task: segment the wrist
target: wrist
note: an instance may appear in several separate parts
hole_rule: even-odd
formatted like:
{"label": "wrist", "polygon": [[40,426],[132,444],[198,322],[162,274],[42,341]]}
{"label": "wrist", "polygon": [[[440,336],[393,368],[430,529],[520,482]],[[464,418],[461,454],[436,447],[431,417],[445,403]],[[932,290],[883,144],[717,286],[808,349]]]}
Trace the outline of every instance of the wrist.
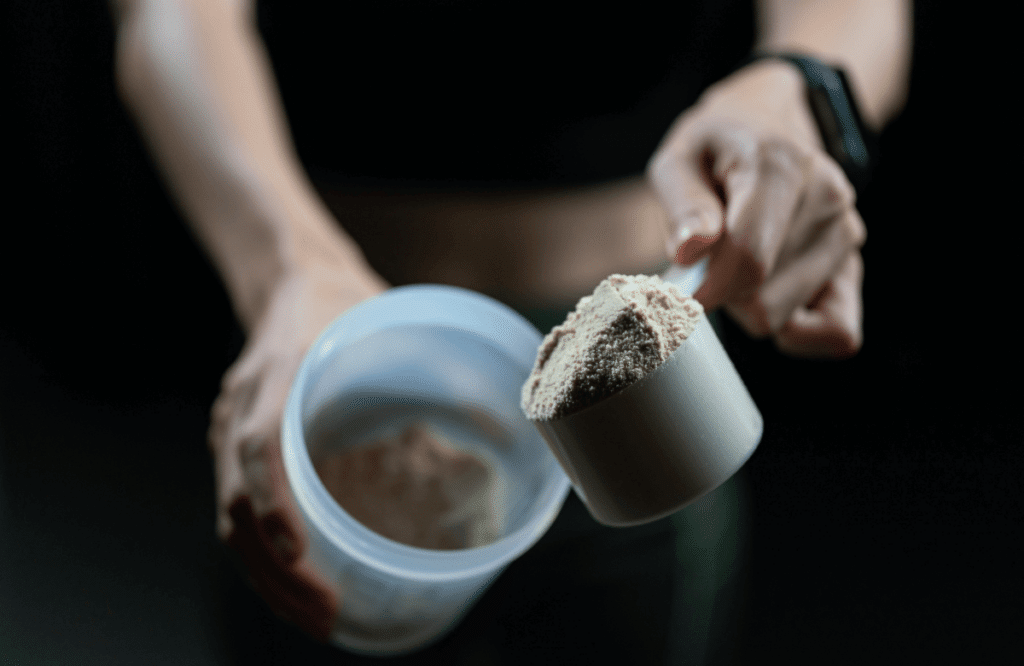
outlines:
{"label": "wrist", "polygon": [[718,115],[740,121],[748,126],[759,127],[773,135],[795,140],[799,145],[823,148],[822,141],[807,99],[806,84],[801,72],[793,63],[779,59],[761,59],[746,64],[709,88],[710,97]]}
{"label": "wrist", "polygon": [[224,282],[237,317],[245,331],[249,332],[265,314],[275,297],[286,284],[294,280],[356,284],[356,290],[369,291],[388,287],[369,265],[360,249],[315,196],[274,197],[277,204],[259,200],[267,197],[254,197],[230,218],[223,218],[216,224],[200,225],[200,230],[207,232],[205,243]]}
{"label": "wrist", "polygon": [[802,94],[804,82],[800,71],[794,64],[781,59],[763,58],[746,61],[736,68],[731,76],[727,77],[722,81],[728,81],[734,77],[759,80],[765,88],[771,90],[773,96],[789,98]]}
{"label": "wrist", "polygon": [[806,54],[784,52],[755,52],[746,62],[760,63],[770,61],[792,66],[799,74],[802,80],[803,96],[812,116],[824,149],[842,168],[857,190],[862,190],[869,180],[876,149],[873,137],[863,121],[855,94],[843,70]]}

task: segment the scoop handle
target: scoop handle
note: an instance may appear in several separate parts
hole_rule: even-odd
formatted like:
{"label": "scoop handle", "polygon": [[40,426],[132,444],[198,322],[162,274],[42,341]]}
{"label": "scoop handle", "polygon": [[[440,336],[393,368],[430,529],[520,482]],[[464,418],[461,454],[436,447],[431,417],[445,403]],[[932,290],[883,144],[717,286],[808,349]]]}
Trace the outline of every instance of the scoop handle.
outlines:
{"label": "scoop handle", "polygon": [[690,266],[684,266],[674,263],[661,275],[662,280],[673,284],[680,288],[683,293],[692,296],[704,282],[710,257],[706,256],[696,263]]}

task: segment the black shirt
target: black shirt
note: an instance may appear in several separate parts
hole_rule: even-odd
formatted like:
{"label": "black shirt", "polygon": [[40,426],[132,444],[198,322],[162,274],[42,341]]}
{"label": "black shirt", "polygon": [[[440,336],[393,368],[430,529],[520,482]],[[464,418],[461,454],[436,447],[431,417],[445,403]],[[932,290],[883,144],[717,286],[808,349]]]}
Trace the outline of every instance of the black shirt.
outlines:
{"label": "black shirt", "polygon": [[475,3],[460,1],[417,3],[397,1],[369,3],[323,3],[259,2],[259,27],[271,57],[299,154],[315,180],[373,180],[497,184],[534,183],[557,184],[593,182],[640,173],[672,122],[707,85],[723,75],[749,51],[753,37],[753,14],[750,2],[633,3],[602,10],[591,5],[579,10],[553,2]]}

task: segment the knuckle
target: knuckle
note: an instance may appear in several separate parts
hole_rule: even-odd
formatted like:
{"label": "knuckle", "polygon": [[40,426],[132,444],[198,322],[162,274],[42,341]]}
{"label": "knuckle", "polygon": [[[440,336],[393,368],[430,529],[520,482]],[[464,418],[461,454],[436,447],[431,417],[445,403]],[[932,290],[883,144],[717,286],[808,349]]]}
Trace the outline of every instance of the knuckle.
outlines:
{"label": "knuckle", "polygon": [[266,462],[270,456],[270,448],[269,443],[266,438],[262,437],[255,433],[243,433],[240,438],[239,447],[240,460],[245,464]]}
{"label": "knuckle", "polygon": [[277,491],[270,463],[264,455],[257,455],[242,462],[242,478],[239,486],[230,492],[229,509],[244,503],[254,519],[259,519],[278,505]]}
{"label": "knuckle", "polygon": [[242,380],[243,375],[242,370],[242,361],[240,358],[226,370],[222,375],[220,385],[222,393],[227,394],[232,392],[237,389]]}
{"label": "knuckle", "polygon": [[858,252],[851,252],[848,260],[850,273],[858,287],[860,288],[864,273],[864,263],[860,253]]}
{"label": "knuckle", "polygon": [[856,192],[840,166],[829,156],[823,154],[817,156],[814,165],[817,176],[820,181],[825,201],[829,204],[844,208],[852,208],[856,201]]}
{"label": "knuckle", "polygon": [[220,394],[211,407],[210,415],[211,421],[211,428],[224,428],[230,420],[232,411],[231,406],[231,400],[224,394]]}
{"label": "knuckle", "polygon": [[790,142],[775,138],[770,138],[759,143],[757,150],[758,165],[762,171],[783,177],[786,181],[797,182],[802,181],[808,155]]}
{"label": "knuckle", "polygon": [[235,414],[237,418],[248,418],[252,415],[259,393],[259,383],[255,380],[248,380],[250,381],[241,382],[230,395],[230,399],[228,407],[229,413]]}
{"label": "knuckle", "polygon": [[209,426],[206,434],[207,444],[210,451],[216,454],[223,448],[230,423],[230,411],[227,404],[223,401],[218,399],[211,410],[211,417]]}
{"label": "knuckle", "polygon": [[663,178],[666,170],[670,167],[673,157],[671,153],[665,149],[661,149],[651,157],[646,166],[646,172],[649,177],[657,181]]}
{"label": "knuckle", "polygon": [[755,296],[741,303],[729,304],[726,308],[732,319],[750,336],[755,339],[764,339],[772,333],[767,311]]}
{"label": "knuckle", "polygon": [[851,208],[854,206],[856,197],[855,192],[852,186],[843,174],[841,177],[830,179],[827,183],[825,191],[829,202],[840,206],[844,208]]}
{"label": "knuckle", "polygon": [[206,433],[206,441],[208,449],[211,453],[215,454],[219,453],[222,447],[224,428],[211,424]]}
{"label": "knuckle", "polygon": [[858,248],[862,246],[866,240],[866,228],[859,216],[855,214],[843,215],[841,224],[844,234],[844,239],[848,246]]}

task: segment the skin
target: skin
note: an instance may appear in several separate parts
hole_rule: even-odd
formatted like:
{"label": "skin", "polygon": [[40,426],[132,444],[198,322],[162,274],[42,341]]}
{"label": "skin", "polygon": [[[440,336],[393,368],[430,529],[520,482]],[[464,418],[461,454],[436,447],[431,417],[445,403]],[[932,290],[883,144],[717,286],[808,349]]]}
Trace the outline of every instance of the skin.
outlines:
{"label": "skin", "polygon": [[[117,35],[116,74],[120,92],[182,212],[223,279],[248,342],[226,375],[213,410],[209,439],[217,479],[218,533],[237,555],[240,566],[273,610],[317,639],[326,639],[341,603],[307,556],[306,536],[290,495],[281,459],[280,424],[287,391],[306,350],[327,323],[352,306],[387,289],[392,281],[438,279],[437,266],[447,266],[439,279],[514,300],[569,303],[611,272],[646,272],[668,245],[669,257],[686,264],[710,254],[709,277],[696,296],[709,310],[722,305],[751,335],[770,335],[781,349],[795,355],[842,357],[857,351],[861,343],[861,246],[866,238],[849,183],[822,150],[796,69],[777,61],[755,64],[713,86],[673,127],[649,165],[648,182],[630,181],[607,188],[473,197],[451,196],[404,207],[356,195],[332,196],[329,208],[297,160],[249,0],[112,0]],[[909,62],[909,2],[786,2],[775,0],[760,3],[760,47],[802,51],[847,68],[868,122],[879,128],[902,107]],[[385,248],[361,247],[348,232],[377,219],[367,211],[379,213],[398,229],[431,224],[440,236],[459,243],[460,255],[439,262],[413,245],[402,249],[410,267],[403,270]],[[553,256],[548,250],[571,244],[572,253]],[[384,277],[370,266],[387,266],[399,266]]]}
{"label": "skin", "polygon": [[[668,253],[685,266],[709,255],[708,277],[694,295],[709,311],[721,306],[753,337],[771,337],[779,349],[794,356],[840,358],[853,355],[862,347],[862,263],[859,251],[866,239],[866,228],[855,207],[855,193],[839,166],[826,154],[805,97],[802,77],[794,66],[777,59],[754,63],[713,86],[676,121],[649,164],[648,175],[668,213]],[[761,50],[804,52],[847,70],[866,123],[876,131],[898,112],[905,100],[909,63],[909,3],[872,1],[827,3],[773,0],[760,4]]]}

